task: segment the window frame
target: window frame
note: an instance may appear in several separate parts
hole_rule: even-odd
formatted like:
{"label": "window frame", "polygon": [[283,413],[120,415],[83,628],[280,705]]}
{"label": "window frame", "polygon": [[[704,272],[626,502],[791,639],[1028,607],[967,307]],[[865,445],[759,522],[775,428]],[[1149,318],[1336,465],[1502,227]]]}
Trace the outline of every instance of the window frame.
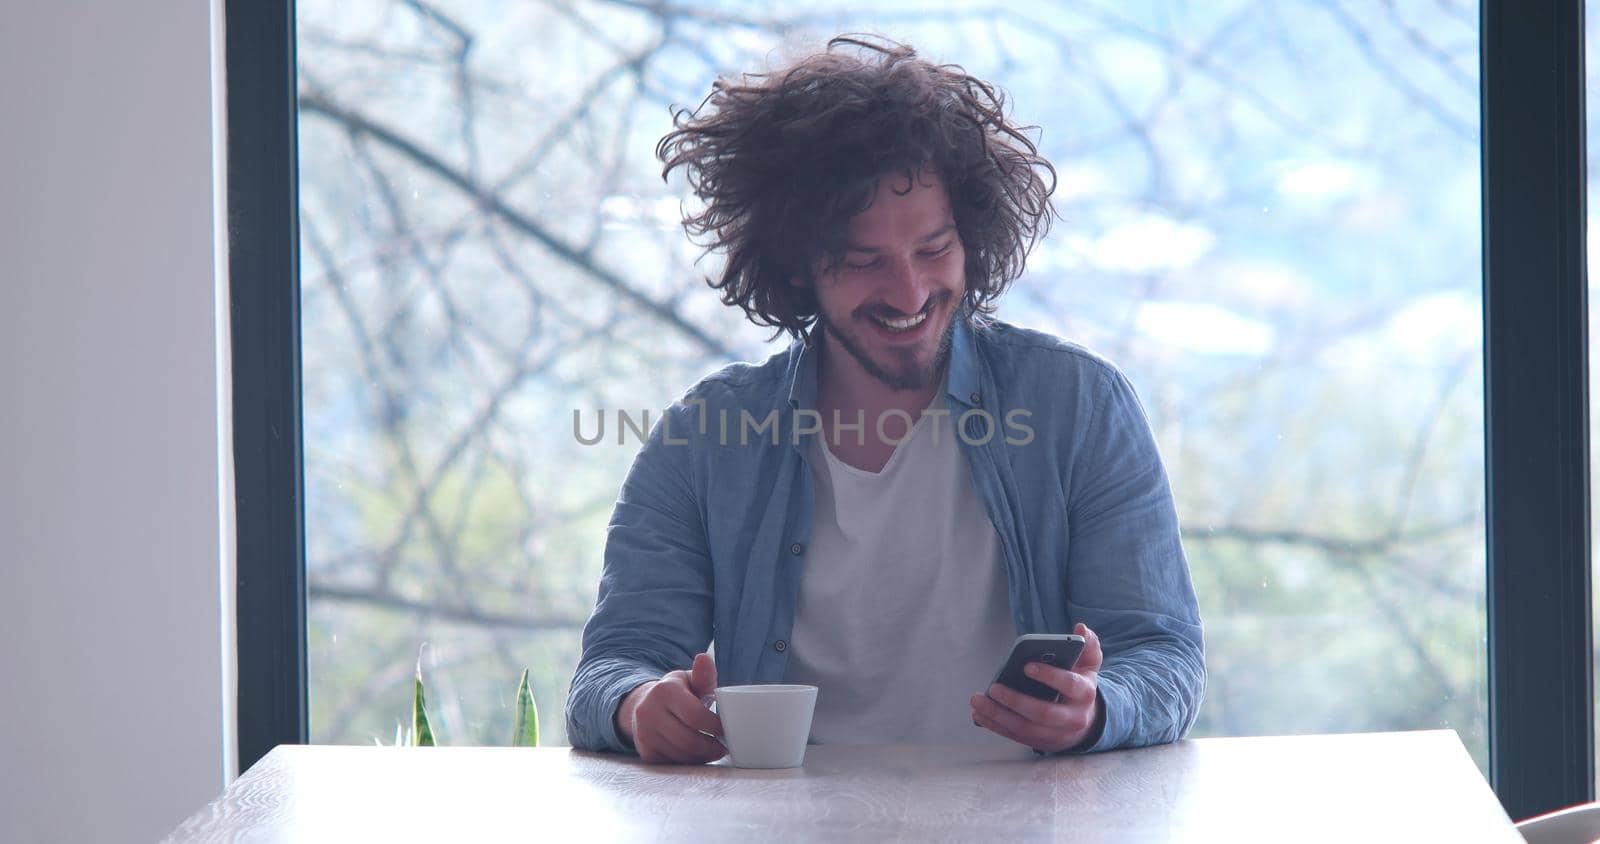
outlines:
{"label": "window frame", "polygon": [[1586,169],[1583,0],[1483,0],[1480,10],[1484,296],[1487,597],[1490,781],[1510,816],[1522,818],[1594,799],[1594,759],[1589,504],[1587,297],[1585,241]]}
{"label": "window frame", "polygon": [[293,0],[227,0],[225,10],[229,305],[230,316],[236,548],[237,737],[241,773],[277,745],[308,743],[306,591],[300,358],[296,55]]}
{"label": "window frame", "polygon": [[[1480,4],[1486,521],[1490,781],[1513,819],[1594,799],[1594,770],[1588,452],[1583,0],[1483,0]],[[242,771],[279,743],[307,743],[306,586],[300,364],[294,0],[226,0],[229,254],[237,543],[238,736]]]}

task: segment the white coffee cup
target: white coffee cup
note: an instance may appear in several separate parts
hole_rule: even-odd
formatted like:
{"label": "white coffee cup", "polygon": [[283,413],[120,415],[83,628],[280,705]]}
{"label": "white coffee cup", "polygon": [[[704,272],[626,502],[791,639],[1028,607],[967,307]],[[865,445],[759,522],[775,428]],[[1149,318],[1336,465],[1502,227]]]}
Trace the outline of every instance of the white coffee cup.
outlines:
{"label": "white coffee cup", "polygon": [[718,687],[715,692],[716,709],[723,728],[723,743],[728,748],[731,765],[742,768],[792,768],[802,765],[809,735],[817,692],[817,686],[801,685],[745,685]]}

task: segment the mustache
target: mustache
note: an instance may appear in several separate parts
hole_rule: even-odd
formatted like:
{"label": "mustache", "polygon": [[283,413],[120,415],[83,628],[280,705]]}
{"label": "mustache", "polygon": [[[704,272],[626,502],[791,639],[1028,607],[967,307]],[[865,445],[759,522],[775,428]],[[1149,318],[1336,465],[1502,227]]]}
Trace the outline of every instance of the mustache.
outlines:
{"label": "mustache", "polygon": [[949,300],[951,293],[947,290],[936,295],[930,296],[921,309],[913,312],[907,312],[882,304],[861,306],[855,311],[858,316],[876,317],[883,319],[902,319],[928,313],[938,306]]}

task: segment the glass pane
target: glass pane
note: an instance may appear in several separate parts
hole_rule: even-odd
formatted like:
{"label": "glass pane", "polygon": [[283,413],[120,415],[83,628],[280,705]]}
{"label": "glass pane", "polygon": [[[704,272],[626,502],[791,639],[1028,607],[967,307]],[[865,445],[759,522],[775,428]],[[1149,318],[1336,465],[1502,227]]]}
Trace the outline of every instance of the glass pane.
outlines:
{"label": "glass pane", "polygon": [[530,667],[548,744],[564,741],[560,716],[582,626],[596,593],[605,521],[639,440],[582,447],[573,436],[573,410],[662,408],[704,373],[730,360],[763,358],[774,346],[703,285],[716,259],[700,263],[678,224],[683,181],[662,182],[653,150],[675,104],[698,104],[717,75],[764,68],[839,31],[880,31],[1001,85],[1059,170],[1061,220],[1002,305],[1000,317],[1080,342],[1118,362],[1138,386],[1169,466],[1206,627],[1210,684],[1196,736],[1453,727],[1483,765],[1486,747],[1477,7],[1461,2],[1126,3],[886,4],[868,13],[849,3],[416,2],[301,0],[299,29],[312,739],[321,742],[389,741],[409,712],[410,680],[420,648],[441,743],[506,743],[517,676]]}

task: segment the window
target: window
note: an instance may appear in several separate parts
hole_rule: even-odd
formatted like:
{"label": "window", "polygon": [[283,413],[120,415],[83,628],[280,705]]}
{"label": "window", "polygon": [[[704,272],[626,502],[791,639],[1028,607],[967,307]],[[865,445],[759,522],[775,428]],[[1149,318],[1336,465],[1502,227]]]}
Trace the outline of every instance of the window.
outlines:
{"label": "window", "polygon": [[[1001,83],[1061,171],[1061,222],[1003,306],[1002,317],[1077,339],[1117,360],[1138,385],[1171,469],[1207,627],[1212,684],[1198,734],[1444,727],[1457,728],[1517,818],[1592,794],[1566,767],[1544,780],[1536,772],[1593,725],[1563,708],[1592,666],[1566,634],[1571,601],[1554,610],[1536,600],[1581,580],[1587,609],[1586,491],[1571,487],[1574,389],[1559,378],[1578,358],[1552,316],[1573,300],[1567,178],[1581,104],[1527,93],[1579,75],[1582,47],[1562,40],[1582,9],[1449,2],[1273,4],[888,7],[870,15],[835,6],[367,2],[338,6],[317,0],[297,10],[299,62],[307,572],[310,586],[311,737],[361,743],[392,734],[420,643],[447,743],[497,743],[516,670],[530,665],[551,741],[598,571],[600,530],[635,443],[582,448],[572,435],[572,410],[659,408],[709,368],[772,348],[699,285],[716,260],[701,263],[674,223],[685,186],[660,183],[650,152],[672,104],[694,105],[717,73],[755,68],[839,30],[879,30]],[[294,517],[244,500],[301,465],[281,423],[300,397],[291,378],[269,409],[291,408],[272,425],[236,409],[237,441],[271,453],[239,448],[241,599],[262,594],[296,551]],[[260,613],[241,613],[241,722],[291,740],[307,723],[282,700],[258,707],[244,680],[292,675],[283,645],[308,629],[254,631]],[[258,354],[238,295],[282,278],[241,259],[255,231],[247,216],[234,235],[235,378],[294,371],[293,355]],[[245,71],[244,17],[229,6],[230,103],[289,74]],[[232,205],[254,198],[236,187],[267,160],[237,123],[255,112],[230,106]],[[1479,239],[1479,66],[1484,70],[1483,238]],[[263,330],[266,347],[294,336],[293,308]]]}
{"label": "window", "polygon": [[[516,676],[529,665],[543,713],[559,713],[597,581],[604,524],[638,439],[584,446],[573,437],[574,410],[594,425],[599,411],[660,409],[701,374],[730,360],[763,357],[774,347],[705,289],[678,221],[683,184],[663,184],[651,153],[674,104],[695,104],[717,74],[752,68],[839,31],[880,31],[1001,84],[1060,170],[1060,222],[1002,308],[1001,317],[1060,334],[1109,355],[1136,379],[1170,465],[1208,632],[1210,685],[1199,734],[1454,727],[1485,762],[1481,341],[1475,14],[1468,4],[1401,4],[1374,15],[1334,6],[1011,7],[866,13],[805,4],[646,9],[625,4],[301,3],[299,25],[303,326],[312,740],[363,743],[392,734],[421,643],[446,741],[499,744]],[[561,741],[559,718],[545,717],[548,737]]]}

